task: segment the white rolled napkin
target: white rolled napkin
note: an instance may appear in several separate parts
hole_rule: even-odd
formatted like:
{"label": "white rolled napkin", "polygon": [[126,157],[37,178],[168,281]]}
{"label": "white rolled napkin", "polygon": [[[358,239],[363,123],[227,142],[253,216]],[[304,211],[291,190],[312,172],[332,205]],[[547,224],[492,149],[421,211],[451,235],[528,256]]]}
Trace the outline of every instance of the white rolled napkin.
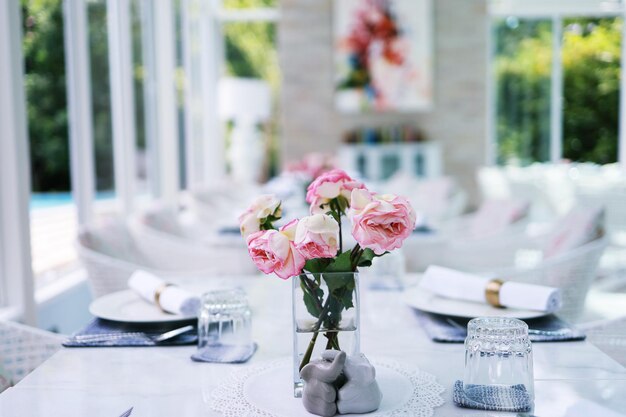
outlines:
{"label": "white rolled napkin", "polygon": [[167,283],[155,275],[143,270],[136,270],[128,280],[128,286],[144,299],[149,302],[156,304],[155,295],[160,289],[159,303],[160,307],[166,312],[188,316],[196,315],[200,306],[200,298],[193,294],[176,286],[170,286],[164,287]]}
{"label": "white rolled napkin", "polygon": [[[419,285],[438,295],[447,298],[486,303],[486,286],[492,279],[438,266],[431,265],[426,271]],[[560,289],[551,287],[510,281],[505,281],[499,289],[499,302],[503,307],[542,311],[549,313],[557,311],[561,306],[562,302]]]}

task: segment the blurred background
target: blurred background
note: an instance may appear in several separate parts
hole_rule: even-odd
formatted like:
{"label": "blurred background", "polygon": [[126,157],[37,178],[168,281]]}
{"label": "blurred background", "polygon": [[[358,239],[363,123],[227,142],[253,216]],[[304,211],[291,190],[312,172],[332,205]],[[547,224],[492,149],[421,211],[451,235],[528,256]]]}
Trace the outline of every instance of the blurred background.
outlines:
{"label": "blurred background", "polygon": [[[502,247],[502,238],[537,236],[539,231],[572,225],[571,209],[596,206],[604,208],[602,230],[612,239],[597,268],[586,274],[612,296],[626,287],[622,234],[626,217],[626,140],[624,94],[624,4],[616,0],[545,1],[491,0],[345,0],[9,0],[0,13],[18,17],[19,24],[3,29],[22,59],[1,62],[5,85],[23,85],[25,109],[21,115],[18,95],[9,93],[1,108],[11,120],[23,120],[28,133],[21,137],[17,126],[3,139],[2,204],[2,302],[8,318],[18,318],[46,329],[69,333],[88,321],[87,306],[100,287],[95,255],[107,256],[108,261],[179,272],[183,265],[158,265],[152,260],[170,252],[146,247],[153,236],[191,247],[213,236],[222,248],[224,228],[237,226],[233,217],[258,191],[279,193],[296,214],[303,206],[303,190],[314,174],[338,166],[371,185],[409,196],[420,214],[420,229],[444,240],[423,235],[405,249],[408,272],[421,272],[426,265],[454,257],[460,270],[492,270],[496,267],[460,262],[475,256],[467,247]],[[500,225],[487,227],[496,200],[523,203],[504,207],[513,214]],[[505,266],[522,270],[519,243]],[[124,224],[121,231],[110,225],[112,217]],[[128,255],[131,243],[139,255]]]}

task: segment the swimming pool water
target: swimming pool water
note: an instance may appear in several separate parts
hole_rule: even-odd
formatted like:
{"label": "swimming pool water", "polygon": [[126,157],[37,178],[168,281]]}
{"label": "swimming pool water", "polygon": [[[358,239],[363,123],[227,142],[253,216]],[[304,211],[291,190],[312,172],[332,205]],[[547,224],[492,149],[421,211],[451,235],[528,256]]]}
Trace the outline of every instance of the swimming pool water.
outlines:
{"label": "swimming pool water", "polygon": [[[30,201],[30,209],[35,209],[56,207],[73,203],[73,200],[71,192],[51,192],[49,193],[32,193]],[[101,200],[114,198],[115,194],[114,191],[104,191],[96,193],[96,200]]]}

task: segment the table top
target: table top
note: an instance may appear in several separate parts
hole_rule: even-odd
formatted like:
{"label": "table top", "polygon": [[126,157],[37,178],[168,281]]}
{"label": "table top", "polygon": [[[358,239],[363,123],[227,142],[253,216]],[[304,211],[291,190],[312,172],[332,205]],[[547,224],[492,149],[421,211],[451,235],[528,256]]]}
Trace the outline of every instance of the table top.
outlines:
{"label": "table top", "polygon": [[[249,363],[241,365],[198,363],[189,360],[195,347],[63,348],[17,385],[0,395],[0,416],[20,416],[117,417],[129,408],[134,406],[133,416],[219,416],[210,406],[211,391],[235,369],[262,361],[291,356],[291,284],[276,277],[258,277],[244,279],[253,312],[253,335],[260,348]],[[431,342],[419,326],[416,315],[410,308],[401,303],[399,292],[362,291],[361,306],[361,349],[368,357],[391,358],[409,367],[416,367],[435,375],[446,390],[442,395],[446,403],[435,410],[435,416],[509,416],[513,414],[462,409],[454,406],[451,397],[451,388],[455,380],[462,378],[464,362],[464,348],[462,344],[439,344]],[[626,369],[587,342],[534,343],[535,408],[533,414],[540,417],[561,417],[568,408],[582,399],[591,400],[616,411],[626,412]]]}

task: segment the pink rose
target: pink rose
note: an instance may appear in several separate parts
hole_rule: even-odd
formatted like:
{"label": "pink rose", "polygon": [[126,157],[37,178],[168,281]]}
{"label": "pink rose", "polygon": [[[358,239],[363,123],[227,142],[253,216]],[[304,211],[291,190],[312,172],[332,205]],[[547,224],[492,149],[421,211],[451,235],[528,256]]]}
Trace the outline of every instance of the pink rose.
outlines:
{"label": "pink rose", "polygon": [[323,173],[330,170],[335,166],[334,157],[330,154],[314,152],[306,155],[299,161],[294,161],[287,163],[284,169],[287,172],[306,178],[310,181],[316,178]]}
{"label": "pink rose", "polygon": [[333,217],[323,214],[316,214],[301,219],[298,223],[294,240],[296,247],[306,259],[325,258],[331,258],[337,255],[338,246],[339,226],[337,222]]}
{"label": "pink rose", "polygon": [[345,198],[346,206],[349,202],[351,193],[353,189],[365,189],[364,185],[348,176],[345,171],[338,169],[334,169],[323,174],[316,178],[309,186],[307,190],[306,201],[311,204],[311,213],[323,213],[328,209],[327,205],[333,199],[341,197]]}
{"label": "pink rose", "polygon": [[361,247],[372,249],[377,255],[401,247],[403,242],[411,233],[415,226],[416,218],[416,213],[410,204],[405,198],[393,195],[376,195],[366,190],[354,189],[351,196],[351,206],[348,215],[352,223],[352,234]]}
{"label": "pink rose", "polygon": [[248,250],[251,257],[256,266],[263,272],[267,274],[274,273],[282,279],[287,279],[300,273],[305,263],[305,259],[295,247],[293,240],[295,236],[295,230],[297,226],[297,219],[280,228],[280,230],[266,230],[253,233],[247,239]]}
{"label": "pink rose", "polygon": [[275,196],[271,194],[266,195],[262,195],[256,198],[248,209],[238,217],[241,232],[244,238],[246,238],[252,234],[261,230],[261,224],[265,222],[270,215],[277,220],[281,215],[281,201]]}

